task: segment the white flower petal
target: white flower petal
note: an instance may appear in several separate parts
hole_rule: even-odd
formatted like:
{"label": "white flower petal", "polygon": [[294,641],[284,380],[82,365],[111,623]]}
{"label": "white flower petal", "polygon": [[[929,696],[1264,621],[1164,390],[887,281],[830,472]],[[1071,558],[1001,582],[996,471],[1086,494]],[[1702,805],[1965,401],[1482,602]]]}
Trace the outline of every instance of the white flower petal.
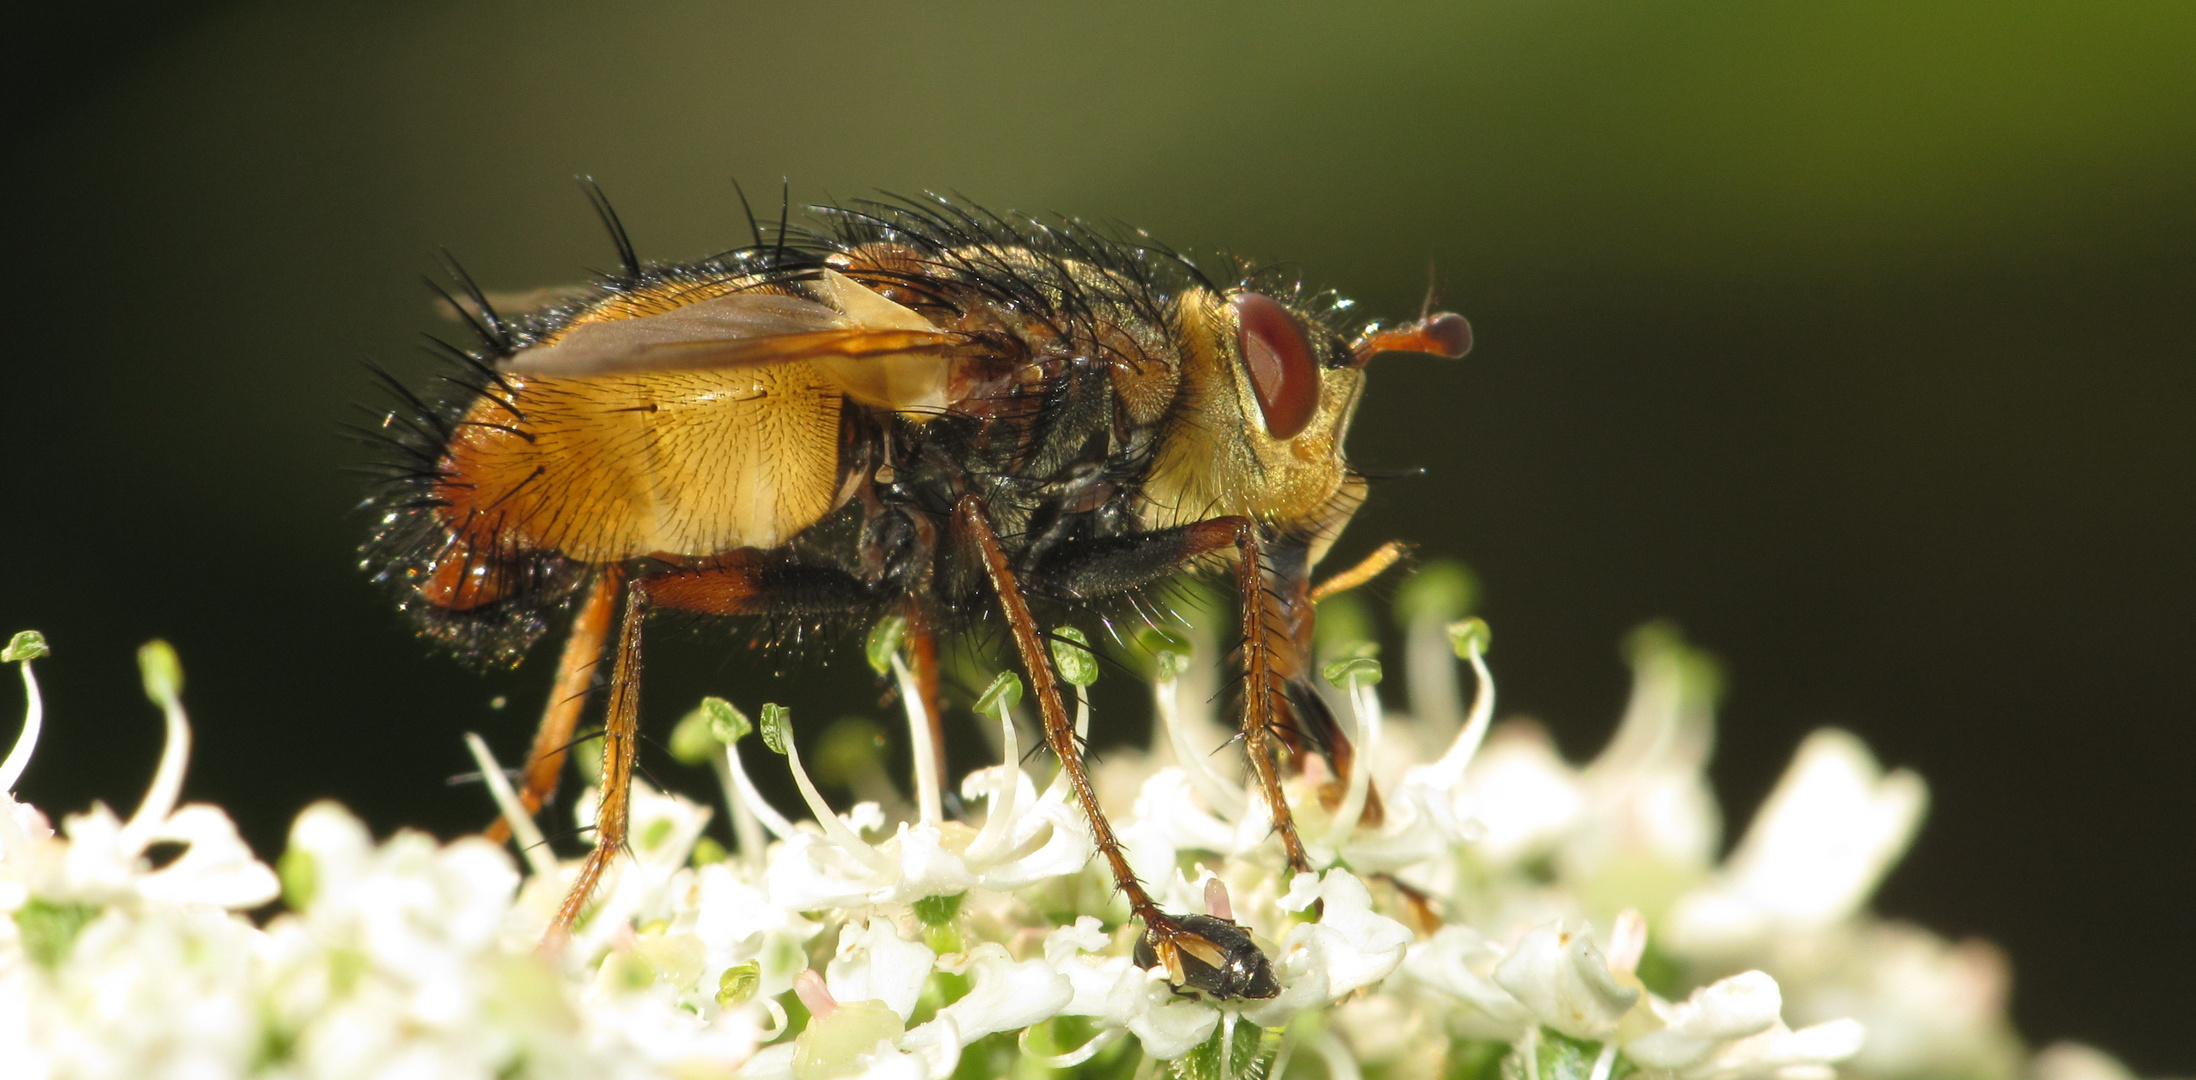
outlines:
{"label": "white flower petal", "polygon": [[1320,922],[1300,926],[1291,932],[1290,941],[1309,948],[1324,974],[1329,996],[1337,998],[1383,979],[1400,965],[1413,936],[1402,924],[1372,911],[1370,893],[1356,877],[1343,869],[1332,869],[1321,878],[1318,897],[1322,904]]}
{"label": "white flower petal", "polygon": [[[1044,952],[1045,960],[1070,983],[1073,993],[1071,1000],[1059,1010],[1061,1014],[1104,1017],[1109,1016],[1114,991],[1132,965],[1129,958],[1085,955],[1106,948],[1112,941],[1103,931],[1101,921],[1091,916],[1081,916],[1073,926],[1057,928],[1045,937]],[[1115,1018],[1115,1026],[1125,1025],[1124,1016]]]}
{"label": "white flower petal", "polygon": [[837,907],[854,907],[864,905],[873,891],[892,887],[897,879],[881,875],[869,864],[846,854],[838,845],[815,833],[803,830],[771,848],[766,877],[770,902],[786,909],[805,912]]}
{"label": "white flower petal", "polygon": [[2052,1044],[2039,1052],[2030,1064],[2029,1080],[2137,1080],[2135,1074],[2113,1056],[2088,1045],[2069,1041],[2061,1041]]}
{"label": "white flower petal", "polygon": [[1750,970],[1696,990],[1685,1003],[1656,1009],[1665,1027],[1624,1044],[1624,1053],[1634,1061],[1652,1068],[1680,1070],[1704,1060],[1722,1044],[1759,1033],[1778,1023],[1783,1001],[1777,983],[1765,973]]}
{"label": "white flower petal", "polygon": [[173,862],[140,880],[137,890],[149,899],[179,903],[203,903],[231,909],[248,909],[264,904],[278,896],[281,887],[273,871],[254,857],[225,812],[209,804],[190,804],[179,809],[152,829],[151,842],[173,842],[189,845]]}
{"label": "white flower petal", "polygon": [[1109,998],[1108,1020],[1125,1027],[1139,1039],[1146,1052],[1161,1060],[1174,1059],[1205,1041],[1220,1021],[1220,1011],[1213,1006],[1177,994],[1162,969],[1142,969],[1125,967]]}
{"label": "white flower petal", "polygon": [[1883,875],[1909,844],[1926,807],[1926,788],[1918,776],[1902,770],[1885,775],[1863,743],[1849,733],[1827,728],[1810,735],[1714,883],[1681,899],[1672,912],[1668,936],[1673,948],[1694,954],[1723,955],[1744,948],[1772,929],[1818,930],[1848,918],[1873,893]]}
{"label": "white flower petal", "polygon": [[1412,980],[1460,999],[1473,1011],[1467,1033],[1480,1037],[1510,1040],[1522,1036],[1533,1021],[1530,1011],[1492,980],[1492,972],[1504,954],[1501,949],[1468,925],[1450,924],[1443,927],[1429,940],[1412,944],[1401,970]]}
{"label": "white flower petal", "polygon": [[1600,1041],[1608,1038],[1624,1014],[1638,1001],[1640,991],[1617,984],[1587,931],[1556,922],[1529,931],[1497,966],[1492,977],[1547,1026],[1572,1037]]}
{"label": "white flower petal", "polygon": [[923,943],[903,940],[891,920],[873,917],[860,927],[850,923],[842,930],[837,956],[827,965],[826,980],[833,998],[842,1002],[881,1000],[904,1020],[911,1015],[932,970],[937,954]]}
{"label": "white flower petal", "polygon": [[913,825],[902,823],[895,839],[899,879],[888,886],[881,885],[871,890],[870,901],[874,903],[905,903],[927,896],[947,896],[963,893],[978,881],[961,854],[946,849],[941,829],[935,825]]}
{"label": "white flower petal", "polygon": [[1862,1026],[1853,1020],[1837,1020],[1793,1032],[1780,1022],[1757,1034],[1724,1045],[1706,1061],[1683,1071],[1684,1080],[1811,1080],[1833,1076],[1830,1066],[1855,1056],[1861,1049],[1865,1038]]}
{"label": "white flower petal", "polygon": [[934,1078],[950,1077],[959,1063],[961,1049],[969,1040],[962,1036],[953,1017],[942,1014],[929,1022],[908,1032],[899,1044],[901,1050],[923,1061],[927,1076]]}
{"label": "white flower petal", "polygon": [[1582,812],[1584,803],[1578,772],[1560,758],[1546,732],[1536,726],[1507,722],[1494,730],[1467,770],[1465,789],[1470,793],[1469,810],[1483,831],[1476,848],[1496,865],[1508,865],[1537,854],[1574,825]]}
{"label": "white flower petal", "polygon": [[993,1032],[1019,1029],[1057,1015],[1071,1003],[1075,995],[1071,981],[1043,960],[1016,961],[997,943],[985,943],[972,950],[970,976],[974,983],[967,995],[940,1011],[940,1015],[952,1015],[964,1041],[971,1042]]}

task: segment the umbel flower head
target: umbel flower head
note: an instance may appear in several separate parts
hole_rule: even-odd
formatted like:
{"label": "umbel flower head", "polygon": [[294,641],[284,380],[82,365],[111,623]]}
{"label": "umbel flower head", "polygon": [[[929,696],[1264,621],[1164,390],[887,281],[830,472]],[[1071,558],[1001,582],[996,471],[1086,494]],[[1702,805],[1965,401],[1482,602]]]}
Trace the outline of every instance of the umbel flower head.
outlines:
{"label": "umbel flower head", "polygon": [[[98,804],[55,828],[11,791],[31,760],[43,714],[31,668],[44,642],[20,634],[4,658],[20,664],[28,701],[24,733],[0,769],[0,1074],[13,1078],[426,1077],[909,1078],[1028,1076],[1506,1080],[1819,1080],[1832,1077],[2119,1080],[2108,1056],[2067,1045],[2030,1059],[2005,1019],[2006,966],[1992,948],[1873,918],[1866,902],[1918,828],[1927,796],[1918,776],[1883,771],[1850,733],[1817,732],[1727,858],[1704,768],[1713,739],[1715,665],[1664,627],[1632,637],[1633,698],[1606,750],[1583,767],[1564,760],[1530,721],[1496,722],[1487,625],[1465,617],[1471,589],[1460,568],[1434,566],[1403,593],[1409,712],[1382,700],[1384,670],[1352,609],[1325,614],[1328,683],[1363,763],[1344,781],[1314,767],[1288,781],[1314,872],[1291,875],[1265,810],[1213,714],[1218,654],[1192,625],[1142,640],[1155,718],[1150,746],[1114,748],[1094,770],[1135,869],[1170,911],[1232,919],[1271,958],[1277,994],[1225,1002],[1178,990],[1165,969],[1136,963],[1137,926],[1092,857],[1089,832],[1056,770],[1024,762],[1018,679],[1002,675],[976,705],[997,734],[998,762],[959,779],[960,813],[947,814],[932,730],[888,622],[872,638],[871,663],[900,681],[914,766],[904,789],[885,776],[873,729],[816,751],[862,798],[839,810],[814,780],[786,709],[707,698],[673,732],[672,753],[716,770],[730,830],[713,838],[711,806],[637,784],[630,847],[560,950],[538,944],[578,865],[553,857],[479,738],[467,738],[515,833],[521,859],[477,837],[445,844],[413,831],[378,840],[334,803],[306,807],[275,870],[253,856],[219,807],[176,804],[190,747],[176,658],[157,642],[140,656],[168,741],[150,791],[127,822]],[[1096,665],[1080,636],[1063,629],[1055,658],[1087,731]],[[766,801],[749,770],[787,769],[803,799],[799,813]],[[157,867],[146,855],[156,843],[183,852]],[[578,825],[592,824],[593,792],[578,802]]]}

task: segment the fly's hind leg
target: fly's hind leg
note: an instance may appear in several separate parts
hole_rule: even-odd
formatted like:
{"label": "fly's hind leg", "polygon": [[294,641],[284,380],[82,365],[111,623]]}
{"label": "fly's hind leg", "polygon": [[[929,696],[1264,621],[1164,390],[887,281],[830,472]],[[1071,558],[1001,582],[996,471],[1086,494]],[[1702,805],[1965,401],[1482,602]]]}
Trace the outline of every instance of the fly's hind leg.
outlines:
{"label": "fly's hind leg", "polygon": [[635,760],[641,656],[641,630],[648,608],[646,579],[636,579],[626,587],[605,729],[594,847],[589,852],[572,887],[547,932],[547,941],[561,939],[572,930],[610,861],[625,843],[629,812],[631,776]]}
{"label": "fly's hind leg", "polygon": [[1090,825],[1095,847],[1107,862],[1116,884],[1146,928],[1137,952],[1165,966],[1176,986],[1202,990],[1223,998],[1268,998],[1280,992],[1268,960],[1245,933],[1229,921],[1203,915],[1176,917],[1164,913],[1133,873],[1092,787],[1040,633],[1020,583],[991,524],[982,498],[966,494],[957,502],[953,519],[963,538],[979,553],[989,582],[998,599],[1041,712],[1047,745],[1059,760]]}
{"label": "fly's hind leg", "polygon": [[[604,568],[580,604],[560,659],[555,680],[527,761],[518,800],[529,815],[536,813],[553,797],[576,726],[584,710],[622,592],[623,575],[616,566]],[[500,817],[485,830],[487,838],[500,844],[510,837],[510,823]]]}
{"label": "fly's hind leg", "polygon": [[551,940],[570,933],[609,864],[626,843],[639,711],[642,626],[649,611],[664,608],[716,615],[834,612],[860,609],[869,603],[869,589],[858,580],[837,570],[764,566],[753,552],[738,551],[681,569],[632,578],[624,588],[624,614],[619,627],[605,732],[595,842],[547,934]]}

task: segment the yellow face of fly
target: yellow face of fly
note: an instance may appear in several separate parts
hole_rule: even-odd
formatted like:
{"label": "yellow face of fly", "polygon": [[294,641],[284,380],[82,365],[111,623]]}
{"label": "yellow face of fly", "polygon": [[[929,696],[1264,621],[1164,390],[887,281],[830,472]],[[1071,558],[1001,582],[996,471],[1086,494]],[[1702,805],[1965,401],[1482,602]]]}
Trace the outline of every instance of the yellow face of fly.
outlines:
{"label": "yellow face of fly", "polygon": [[1322,529],[1354,499],[1341,448],[1364,383],[1362,369],[1351,362],[1330,367],[1322,361],[1301,319],[1259,293],[1224,296],[1202,291],[1185,295],[1177,305],[1175,333],[1181,363],[1180,384],[1145,492],[1145,525],[1158,529],[1228,515],[1246,516],[1283,529]]}

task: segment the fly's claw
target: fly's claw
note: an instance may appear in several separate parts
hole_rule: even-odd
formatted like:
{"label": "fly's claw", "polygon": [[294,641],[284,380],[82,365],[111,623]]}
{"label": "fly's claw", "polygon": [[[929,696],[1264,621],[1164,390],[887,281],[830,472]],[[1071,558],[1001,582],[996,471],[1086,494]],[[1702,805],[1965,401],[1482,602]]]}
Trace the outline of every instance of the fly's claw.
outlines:
{"label": "fly's claw", "polygon": [[1163,965],[1177,992],[1200,992],[1220,1000],[1265,999],[1277,996],[1281,990],[1268,959],[1244,928],[1233,921],[1209,915],[1191,914],[1179,917],[1161,916],[1146,918],[1147,929],[1135,948],[1134,959],[1139,966],[1149,968]]}

